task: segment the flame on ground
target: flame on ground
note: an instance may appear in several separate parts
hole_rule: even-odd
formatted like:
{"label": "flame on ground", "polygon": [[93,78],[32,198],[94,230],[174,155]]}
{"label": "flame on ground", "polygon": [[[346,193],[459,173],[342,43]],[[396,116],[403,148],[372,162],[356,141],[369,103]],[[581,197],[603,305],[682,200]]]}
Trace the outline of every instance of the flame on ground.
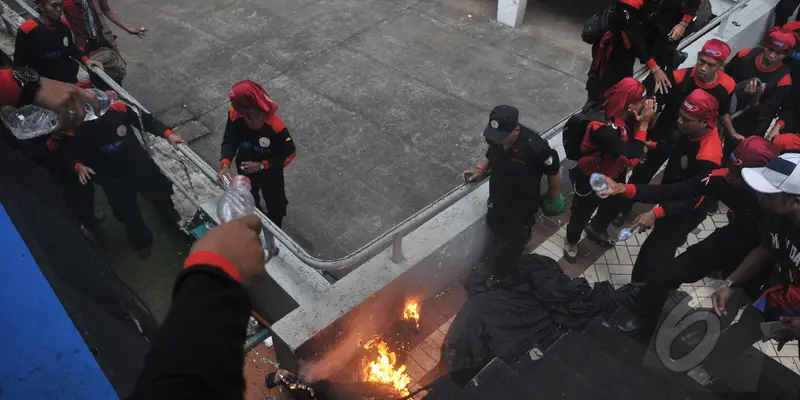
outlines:
{"label": "flame on ground", "polygon": [[404,320],[413,321],[416,327],[419,328],[419,321],[420,317],[419,312],[419,306],[417,302],[412,300],[406,303],[403,315]]}
{"label": "flame on ground", "polygon": [[388,345],[379,337],[374,337],[363,346],[368,350],[374,348],[378,354],[377,358],[371,361],[366,356],[362,360],[362,368],[367,381],[381,383],[391,385],[400,393],[404,396],[408,396],[409,392],[407,388],[411,381],[411,379],[406,372],[406,365],[395,367],[396,360],[396,356],[394,352],[389,351]]}

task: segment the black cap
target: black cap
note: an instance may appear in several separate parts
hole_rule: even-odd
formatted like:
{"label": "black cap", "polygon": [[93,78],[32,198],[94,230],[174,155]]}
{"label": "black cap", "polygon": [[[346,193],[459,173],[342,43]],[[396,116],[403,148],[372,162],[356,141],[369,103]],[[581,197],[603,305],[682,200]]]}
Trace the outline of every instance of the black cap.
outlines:
{"label": "black cap", "polygon": [[491,112],[489,118],[489,122],[484,132],[484,137],[495,142],[500,142],[506,139],[519,125],[519,111],[514,107],[506,105],[501,105],[494,108]]}

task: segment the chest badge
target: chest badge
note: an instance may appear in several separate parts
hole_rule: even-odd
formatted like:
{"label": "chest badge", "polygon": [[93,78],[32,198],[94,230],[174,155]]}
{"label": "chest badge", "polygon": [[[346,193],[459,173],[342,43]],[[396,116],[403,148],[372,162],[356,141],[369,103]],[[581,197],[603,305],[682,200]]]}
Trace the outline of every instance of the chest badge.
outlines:
{"label": "chest badge", "polygon": [[127,127],[123,125],[122,125],[117,128],[116,132],[119,137],[125,137],[127,133]]}
{"label": "chest badge", "polygon": [[553,156],[549,157],[544,161],[545,166],[552,166],[553,164]]}
{"label": "chest badge", "polygon": [[67,37],[64,37],[62,42],[63,42],[64,47],[68,47],[69,43],[69,41]]}
{"label": "chest badge", "polygon": [[681,167],[684,171],[685,170],[688,168],[688,158],[687,156],[683,156],[680,161]]}
{"label": "chest badge", "polygon": [[265,137],[263,137],[259,139],[259,146],[265,148],[269,147],[271,143],[270,139]]}

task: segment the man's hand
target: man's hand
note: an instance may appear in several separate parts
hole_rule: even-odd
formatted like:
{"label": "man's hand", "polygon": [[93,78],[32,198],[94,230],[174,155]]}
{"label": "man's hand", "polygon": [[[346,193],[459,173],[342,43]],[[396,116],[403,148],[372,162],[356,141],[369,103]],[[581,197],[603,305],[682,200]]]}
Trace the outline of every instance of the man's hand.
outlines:
{"label": "man's hand", "polygon": [[239,272],[244,284],[255,284],[266,278],[264,250],[258,236],[262,228],[262,224],[260,218],[254,215],[249,215],[220,225],[204,234],[191,248],[190,254],[202,251],[210,251],[221,255],[233,265]]}
{"label": "man's hand", "polygon": [[229,164],[225,163],[223,163],[218,173],[218,181],[221,185],[223,182],[223,177],[227,177],[230,182],[232,180],[232,176],[230,172]]}
{"label": "man's hand", "polygon": [[542,209],[543,213],[547,216],[556,216],[564,213],[566,209],[566,202],[561,193],[557,193],[556,197],[552,197],[549,191],[542,196]]}
{"label": "man's hand", "polygon": [[740,134],[736,132],[730,132],[729,134],[734,141],[739,142],[745,140],[745,137]]}
{"label": "man's hand", "polygon": [[653,76],[655,81],[655,93],[668,93],[672,86],[667,75],[659,66],[656,66],[650,70]]}
{"label": "man's hand", "polygon": [[82,185],[86,185],[91,179],[91,175],[95,175],[95,171],[87,166],[80,164],[76,169],[76,173],[78,174],[78,178]]}
{"label": "man's hand", "polygon": [[772,141],[776,136],[780,134],[781,129],[780,125],[776,123],[770,130],[765,137],[767,140]]}
{"label": "man's hand", "polygon": [[727,315],[726,306],[727,302],[734,293],[733,289],[727,286],[723,286],[718,289],[711,297],[712,303],[712,308],[716,315],[721,316]]}
{"label": "man's hand", "polygon": [[655,118],[657,109],[657,104],[655,100],[651,99],[647,99],[641,114],[634,112],[635,117],[639,125],[638,129],[642,129],[646,130],[652,120]]}
{"label": "man's hand", "polygon": [[89,102],[96,112],[99,112],[100,107],[95,95],[74,85],[53,80],[42,77],[40,80],[40,86],[34,99],[34,104],[53,111],[58,114],[60,128],[66,130],[74,128],[82,123],[85,115],[84,103]]}
{"label": "man's hand", "polygon": [[142,38],[146,36],[148,31],[147,29],[143,27],[138,27],[140,28],[131,28],[127,30],[129,34],[139,36],[137,37]]}
{"label": "man's hand", "polygon": [[782,329],[792,334],[796,338],[800,338],[800,317],[794,316],[783,316],[779,318],[783,325]]}
{"label": "man's hand", "polygon": [[671,41],[677,41],[681,39],[685,33],[686,27],[683,22],[681,22],[673,27],[669,33],[668,36]]}
{"label": "man's hand", "polygon": [[745,87],[744,92],[751,95],[756,93],[759,83],[760,85],[760,80],[756,78],[752,78]]}
{"label": "man's hand", "polygon": [[168,141],[173,145],[175,145],[179,143],[187,143],[187,140],[181,136],[177,134],[174,133],[168,136],[167,137]]}
{"label": "man's hand", "polygon": [[639,214],[634,220],[634,225],[638,226],[640,234],[653,227],[657,219],[655,212],[652,210]]}
{"label": "man's hand", "polygon": [[598,193],[599,195],[606,196],[617,195],[626,193],[627,190],[625,185],[619,183],[607,176],[605,176],[606,184],[607,182],[608,188]]}
{"label": "man's hand", "polygon": [[246,161],[242,162],[240,167],[242,171],[242,172],[250,174],[254,173],[259,171],[261,163],[252,161]]}
{"label": "man's hand", "polygon": [[102,63],[98,61],[90,59],[87,59],[85,62],[86,67],[91,71],[93,67],[97,67],[102,70],[104,69]]}
{"label": "man's hand", "polygon": [[471,174],[473,175],[469,178],[469,182],[476,182],[480,180],[486,172],[482,169],[477,168],[474,168],[463,171],[461,175],[462,177],[466,175],[467,174]]}

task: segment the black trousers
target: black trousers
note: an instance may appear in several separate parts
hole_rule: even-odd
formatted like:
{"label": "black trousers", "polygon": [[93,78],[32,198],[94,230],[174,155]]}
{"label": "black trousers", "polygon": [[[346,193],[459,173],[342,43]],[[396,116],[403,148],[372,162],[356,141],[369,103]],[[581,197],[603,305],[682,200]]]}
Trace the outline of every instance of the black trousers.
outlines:
{"label": "black trousers", "polygon": [[490,230],[494,234],[495,242],[490,255],[492,262],[492,272],[495,278],[502,279],[516,270],[525,245],[530,238],[532,229],[535,223],[535,211],[526,210],[516,212],[512,210],[499,210],[495,207],[489,207],[487,214],[487,224]]}
{"label": "black trousers", "polygon": [[666,261],[674,259],[676,250],[686,242],[687,235],[705,219],[707,214],[702,208],[686,214],[672,217],[668,216],[657,220],[654,227],[641,247],[640,252],[634,265],[631,282],[646,282],[649,276]]}
{"label": "black trousers", "polygon": [[787,23],[789,18],[793,15],[795,11],[800,5],[800,0],[780,0],[777,5],[775,11],[775,19],[774,26],[781,26]]}
{"label": "black trousers", "polygon": [[[570,220],[567,226],[567,238],[570,243],[575,244],[580,240],[581,234],[589,223],[590,219],[592,228],[600,232],[604,232],[610,223],[616,216],[621,208],[625,199],[618,196],[612,196],[602,199],[596,195],[589,183],[589,176],[585,175],[577,166],[570,171],[570,176],[575,194],[572,200]],[[597,213],[592,219],[592,215],[597,209]]]}
{"label": "black trousers", "polygon": [[[590,73],[585,87],[588,95],[588,101],[601,101],[604,93],[614,85],[624,78],[633,76],[633,68],[635,61],[635,56],[632,50],[619,46],[615,43],[614,48],[610,53],[606,61],[606,66],[601,77],[598,73]],[[599,47],[596,43],[592,48],[593,61],[597,57],[603,57],[598,53]]]}
{"label": "black trousers", "polygon": [[81,184],[76,174],[68,174],[64,173],[54,178],[61,189],[67,205],[73,210],[81,223],[90,231],[94,231],[97,227],[97,221],[95,217],[94,197],[95,193],[94,189],[94,185],[91,181],[84,185]]}
{"label": "black trousers", "polygon": [[[753,249],[759,245],[760,239],[758,232],[749,225],[743,226],[732,223],[716,230],[705,239],[689,247],[684,253],[673,259],[659,264],[652,272],[641,288],[636,299],[636,313],[641,316],[657,318],[670,290],[676,289],[682,284],[695,282],[717,271],[722,271],[723,276],[729,275],[749,253]],[[760,284],[755,287],[756,293]]]}
{"label": "black trousers", "polygon": [[[285,194],[284,176],[283,170],[266,170],[257,172],[247,176],[251,181],[251,192],[255,200],[256,205],[260,210],[264,211],[268,218],[279,227],[281,227],[282,220],[286,216],[288,201]],[[261,195],[263,195],[266,211],[261,205]]]}
{"label": "black trousers", "polygon": [[143,219],[138,201],[137,194],[152,204],[160,215],[169,220],[174,212],[174,204],[171,197],[173,192],[172,185],[169,181],[160,171],[152,159],[146,158],[133,165],[125,166],[121,174],[107,175],[97,168],[97,183],[103,188],[115,218],[124,225],[129,240],[136,249],[143,249],[153,246],[153,236]]}

